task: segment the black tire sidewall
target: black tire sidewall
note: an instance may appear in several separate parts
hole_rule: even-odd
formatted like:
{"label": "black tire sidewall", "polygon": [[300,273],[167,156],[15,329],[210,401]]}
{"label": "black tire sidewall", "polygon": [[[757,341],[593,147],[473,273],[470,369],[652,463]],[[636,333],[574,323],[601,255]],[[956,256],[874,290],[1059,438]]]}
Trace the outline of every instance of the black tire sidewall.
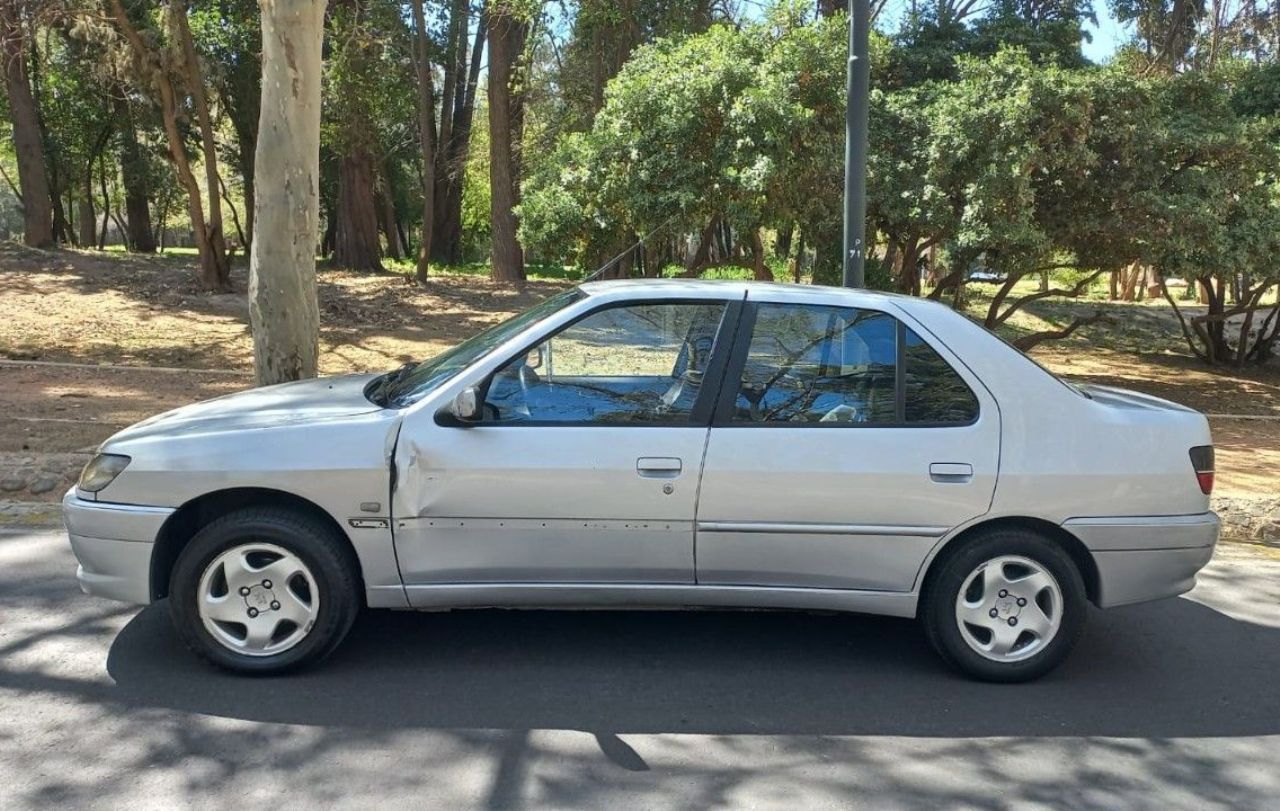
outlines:
{"label": "black tire sidewall", "polygon": [[[1058,666],[1071,651],[1083,630],[1088,609],[1087,595],[1080,573],[1069,555],[1056,543],[1033,532],[1007,529],[989,532],[967,543],[943,561],[935,579],[929,585],[922,613],[927,637],[940,655],[952,665],[968,675],[981,680],[997,682],[1021,682],[1039,678]],[[966,579],[979,565],[1006,554],[1028,558],[1046,568],[1057,581],[1062,594],[1063,616],[1057,634],[1044,649],[1027,659],[1015,662],[998,662],[988,659],[972,649],[964,639],[955,616],[955,602]]]}
{"label": "black tire sidewall", "polygon": [[[358,598],[344,552],[332,536],[331,530],[319,522],[281,510],[253,510],[227,515],[211,523],[198,532],[182,551],[171,575],[169,597],[170,612],[176,628],[185,643],[203,659],[222,668],[243,673],[269,674],[287,672],[317,661],[330,653],[347,633],[358,609]],[[302,641],[288,650],[272,656],[257,657],[238,653],[222,645],[205,628],[197,608],[199,584],[204,572],[216,557],[234,547],[249,542],[260,542],[278,546],[298,556],[311,572],[319,592],[320,608],[312,629]]]}

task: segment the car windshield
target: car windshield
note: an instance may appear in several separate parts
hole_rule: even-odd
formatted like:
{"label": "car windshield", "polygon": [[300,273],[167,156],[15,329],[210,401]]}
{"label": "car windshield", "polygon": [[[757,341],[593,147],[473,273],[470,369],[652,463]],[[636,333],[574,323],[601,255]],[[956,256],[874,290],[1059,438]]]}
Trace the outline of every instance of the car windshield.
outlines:
{"label": "car windshield", "polygon": [[[400,408],[418,402],[440,384],[529,326],[557,312],[582,298],[584,294],[576,288],[547,299],[530,309],[514,316],[469,338],[451,349],[429,360],[377,378],[366,391],[370,399],[382,406]],[[386,385],[377,385],[385,381]]]}

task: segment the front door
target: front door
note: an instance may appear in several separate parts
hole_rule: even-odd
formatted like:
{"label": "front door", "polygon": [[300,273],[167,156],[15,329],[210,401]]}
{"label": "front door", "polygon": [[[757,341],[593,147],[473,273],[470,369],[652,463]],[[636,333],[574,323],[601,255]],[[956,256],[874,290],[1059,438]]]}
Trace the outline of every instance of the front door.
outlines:
{"label": "front door", "polygon": [[696,553],[699,584],[910,591],[924,558],[944,533],[990,509],[999,458],[1000,419],[993,399],[980,383],[890,312],[813,304],[758,302],[747,306],[711,431],[699,502]]}
{"label": "front door", "polygon": [[693,530],[697,489],[715,391],[701,387],[710,365],[728,362],[717,347],[721,325],[732,306],[723,301],[674,301],[609,305],[589,313],[514,357],[480,385],[482,419],[460,426],[444,416],[422,413],[404,425],[395,451],[398,481],[394,497],[396,549],[402,575],[407,586],[480,583],[533,584],[636,583],[693,583]]}

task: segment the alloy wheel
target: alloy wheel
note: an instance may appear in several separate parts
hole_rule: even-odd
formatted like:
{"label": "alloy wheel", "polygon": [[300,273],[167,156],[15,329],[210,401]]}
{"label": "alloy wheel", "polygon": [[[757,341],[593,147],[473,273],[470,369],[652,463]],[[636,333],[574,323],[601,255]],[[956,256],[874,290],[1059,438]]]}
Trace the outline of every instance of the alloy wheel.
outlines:
{"label": "alloy wheel", "polygon": [[275,544],[252,542],[238,545],[220,554],[211,561],[202,574],[196,596],[198,613],[207,632],[223,647],[240,654],[262,657],[283,653],[299,644],[314,626],[320,606],[320,596],[314,575],[298,556]]}
{"label": "alloy wheel", "polygon": [[971,649],[989,660],[1005,663],[1025,660],[1045,649],[1057,634],[1062,624],[1064,605],[1061,587],[1048,569],[1030,558],[1009,555],[995,558],[979,565],[965,579],[956,600],[955,615],[962,638]]}

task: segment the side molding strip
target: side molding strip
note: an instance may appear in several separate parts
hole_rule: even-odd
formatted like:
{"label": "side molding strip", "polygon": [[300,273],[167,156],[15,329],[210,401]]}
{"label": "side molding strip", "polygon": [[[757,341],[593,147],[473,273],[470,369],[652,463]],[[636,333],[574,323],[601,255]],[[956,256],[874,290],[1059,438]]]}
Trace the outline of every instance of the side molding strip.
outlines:
{"label": "side molding strip", "polygon": [[831,524],[805,523],[758,522],[698,522],[697,529],[701,532],[800,534],[818,535],[864,535],[887,536],[940,537],[948,531],[947,527],[926,526]]}

